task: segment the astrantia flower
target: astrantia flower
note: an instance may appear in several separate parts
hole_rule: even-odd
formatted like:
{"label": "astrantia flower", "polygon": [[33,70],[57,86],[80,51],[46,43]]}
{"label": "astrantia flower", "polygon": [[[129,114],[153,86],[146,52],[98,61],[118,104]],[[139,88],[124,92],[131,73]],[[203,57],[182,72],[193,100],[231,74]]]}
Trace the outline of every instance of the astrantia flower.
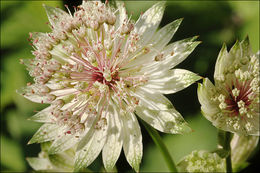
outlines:
{"label": "astrantia flower", "polygon": [[203,150],[198,151],[194,150],[196,151],[192,151],[192,153],[186,156],[182,159],[178,165],[180,171],[183,172],[192,172],[190,173],[197,172],[226,172],[225,161],[225,160],[218,156],[219,155],[215,153],[211,153],[207,151],[203,151]]}
{"label": "astrantia flower", "polygon": [[215,82],[215,86],[207,79],[204,80],[203,84],[199,84],[198,91],[198,97],[200,102],[203,115],[217,127],[225,131],[228,131],[245,135],[259,135],[259,63],[259,54],[253,54],[251,51],[248,37],[241,42],[236,42],[228,53],[225,44],[220,52],[216,63],[214,76]]}
{"label": "astrantia flower", "polygon": [[28,68],[30,75],[34,77],[35,84],[30,84],[19,91],[26,98],[34,102],[51,104],[50,106],[33,116],[32,120],[45,123],[35,134],[29,143],[53,141],[49,153],[55,153],[63,151],[77,144],[75,164],[75,170],[92,163],[102,150],[102,155],[105,168],[109,170],[114,166],[123,148],[127,160],[132,167],[138,171],[142,156],[142,137],[139,125],[135,114],[160,131],[168,133],[182,133],[190,130],[183,118],[174,108],[171,103],[163,94],[174,93],[185,88],[201,78],[190,71],[179,69],[171,69],[187,57],[200,42],[194,42],[196,37],[186,39],[167,45],[181,23],[181,19],[174,21],[157,31],[164,9],[164,3],[162,2],[156,4],[149,9],[135,22],[131,21],[127,16],[123,3],[117,3],[117,9],[96,1],[83,1],[74,14],[69,14],[59,9],[45,6],[52,30],[50,33],[33,33],[31,36],[35,51],[33,51],[35,59],[23,62]]}

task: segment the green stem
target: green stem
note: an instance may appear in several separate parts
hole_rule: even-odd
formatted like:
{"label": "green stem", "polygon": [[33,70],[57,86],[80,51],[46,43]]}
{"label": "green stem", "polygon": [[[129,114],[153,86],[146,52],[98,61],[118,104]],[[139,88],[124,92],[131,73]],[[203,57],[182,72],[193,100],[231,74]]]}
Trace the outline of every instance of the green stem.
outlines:
{"label": "green stem", "polygon": [[154,142],[160,150],[163,156],[170,171],[171,172],[178,172],[178,171],[174,162],[170,155],[168,150],[163,142],[162,138],[161,137],[157,131],[151,127],[145,122],[142,119],[141,121],[142,123],[146,129],[153,140]]}
{"label": "green stem", "polygon": [[228,173],[232,173],[232,169],[231,154],[230,142],[231,140],[231,133],[229,132],[225,132],[225,139],[223,149],[230,152],[229,153],[229,154],[227,158],[226,159],[226,169]]}

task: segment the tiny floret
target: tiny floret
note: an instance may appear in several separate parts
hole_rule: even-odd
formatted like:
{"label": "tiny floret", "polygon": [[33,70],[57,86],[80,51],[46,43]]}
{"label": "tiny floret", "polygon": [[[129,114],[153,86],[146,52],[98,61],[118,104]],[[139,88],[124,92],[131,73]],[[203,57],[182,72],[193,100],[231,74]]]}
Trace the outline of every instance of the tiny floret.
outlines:
{"label": "tiny floret", "polygon": [[204,173],[211,172],[226,172],[225,164],[225,160],[220,157],[217,153],[212,153],[205,151],[201,150],[201,151],[194,150],[196,151],[192,151],[192,153],[184,157],[178,164],[179,170],[182,172],[187,172],[191,173],[198,172],[206,172]]}

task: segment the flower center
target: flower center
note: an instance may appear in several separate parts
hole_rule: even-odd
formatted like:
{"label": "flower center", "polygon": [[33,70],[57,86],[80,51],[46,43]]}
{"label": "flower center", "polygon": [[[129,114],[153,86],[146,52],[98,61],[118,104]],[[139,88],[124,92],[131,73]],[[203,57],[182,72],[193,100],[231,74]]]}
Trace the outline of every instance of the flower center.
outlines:
{"label": "flower center", "polygon": [[118,72],[116,71],[112,71],[112,72],[109,70],[104,70],[103,74],[102,72],[94,72],[92,75],[92,80],[95,81],[99,82],[105,85],[106,85],[111,88],[112,86],[113,85],[117,82],[115,81],[119,81],[119,79]]}
{"label": "flower center", "polygon": [[[108,115],[110,107],[111,101],[116,102],[123,112],[134,111],[135,107],[139,103],[139,99],[134,96],[133,91],[137,87],[144,84],[149,80],[146,75],[138,73],[142,64],[133,64],[134,60],[141,57],[141,55],[149,53],[149,49],[145,47],[145,51],[141,51],[142,47],[138,42],[141,36],[135,32],[133,22],[127,17],[117,23],[116,13],[119,12],[99,2],[89,1],[78,7],[74,14],[59,16],[58,20],[52,23],[51,27],[53,31],[47,34],[31,34],[30,37],[33,41],[35,59],[30,61],[22,61],[29,67],[31,76],[35,77],[35,83],[40,86],[45,85],[52,86],[46,88],[40,87],[31,91],[32,95],[36,92],[47,97],[41,102],[54,104],[52,113],[55,122],[59,123],[61,121],[68,127],[67,134],[71,134],[84,129],[83,125],[87,120],[84,114],[100,116],[100,120],[104,119]],[[162,55],[156,58],[156,61],[162,60]],[[138,54],[135,51],[140,50]],[[66,104],[71,102],[74,104]]]}
{"label": "flower center", "polygon": [[[259,62],[256,56],[252,56],[250,60],[244,61],[239,65],[234,65],[227,67],[226,72],[223,76],[223,80],[219,80],[223,85],[224,83],[225,88],[218,88],[217,92],[223,94],[216,94],[216,97],[212,99],[219,102],[220,111],[231,118],[246,120],[251,118],[255,115],[258,110],[259,102]],[[246,64],[250,70],[243,70]]]}
{"label": "flower center", "polygon": [[[233,116],[243,115],[247,113],[247,109],[251,103],[251,101],[248,97],[250,96],[248,95],[252,95],[252,91],[250,88],[249,84],[245,85],[241,85],[237,82],[236,88],[233,84],[232,89],[228,89],[229,95],[229,97],[225,99],[225,103],[227,104],[226,110],[232,111],[230,113],[231,116]],[[247,83],[249,83],[248,81]]]}
{"label": "flower center", "polygon": [[230,117],[235,117],[243,119],[246,118],[252,118],[252,106],[253,108],[256,102],[255,99],[257,97],[253,90],[251,86],[254,81],[253,80],[243,81],[243,82],[236,80],[237,81],[232,83],[231,88],[227,85],[225,89],[225,94],[219,94],[217,98],[219,102],[219,107],[222,111],[222,113],[224,113]]}

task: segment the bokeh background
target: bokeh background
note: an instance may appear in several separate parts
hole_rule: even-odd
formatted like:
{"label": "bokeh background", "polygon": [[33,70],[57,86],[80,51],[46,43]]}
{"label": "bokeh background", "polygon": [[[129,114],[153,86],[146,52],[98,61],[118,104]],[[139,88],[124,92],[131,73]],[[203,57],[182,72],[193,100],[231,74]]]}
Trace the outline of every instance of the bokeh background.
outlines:
{"label": "bokeh background", "polygon": [[[30,102],[17,94],[15,90],[33,81],[29,76],[24,66],[18,63],[20,58],[33,58],[31,53],[32,49],[27,40],[29,32],[48,32],[50,30],[46,23],[47,17],[42,6],[43,3],[52,6],[58,6],[64,9],[64,4],[68,5],[72,12],[74,6],[80,5],[81,1],[6,1],[1,0],[1,171],[22,172],[27,172],[32,170],[27,163],[25,157],[36,157],[41,148],[39,144],[26,145],[29,140],[41,124],[28,121],[27,118],[33,115],[36,111],[48,106]],[[225,42],[229,48],[235,43],[236,39],[241,40],[249,35],[254,53],[259,50],[259,1],[168,1],[165,13],[160,26],[163,26],[176,19],[184,17],[183,21],[172,41],[178,40],[197,35],[202,42],[188,58],[177,67],[188,69],[212,80],[214,71],[215,61],[223,43]],[[188,122],[194,131],[190,134],[182,135],[175,135],[161,134],[165,143],[169,150],[175,162],[177,162],[184,156],[188,154],[193,150],[214,150],[217,145],[217,130],[200,114],[200,107],[197,97],[197,84],[193,84],[192,86],[173,95],[167,95],[171,100],[176,108],[184,117]],[[167,172],[168,170],[162,156],[147,133],[142,126],[142,130],[144,147],[144,154],[141,166],[141,171],[150,172]],[[132,19],[136,20],[140,14],[153,5],[157,1],[126,1],[125,4],[129,14],[133,13]],[[251,164],[241,172],[252,172],[258,168],[259,154],[259,146],[254,155],[249,161]],[[116,165],[119,172],[132,172],[131,168],[128,164],[122,152],[120,157]],[[102,159],[100,155],[90,167],[91,170],[96,171],[102,170]]]}

